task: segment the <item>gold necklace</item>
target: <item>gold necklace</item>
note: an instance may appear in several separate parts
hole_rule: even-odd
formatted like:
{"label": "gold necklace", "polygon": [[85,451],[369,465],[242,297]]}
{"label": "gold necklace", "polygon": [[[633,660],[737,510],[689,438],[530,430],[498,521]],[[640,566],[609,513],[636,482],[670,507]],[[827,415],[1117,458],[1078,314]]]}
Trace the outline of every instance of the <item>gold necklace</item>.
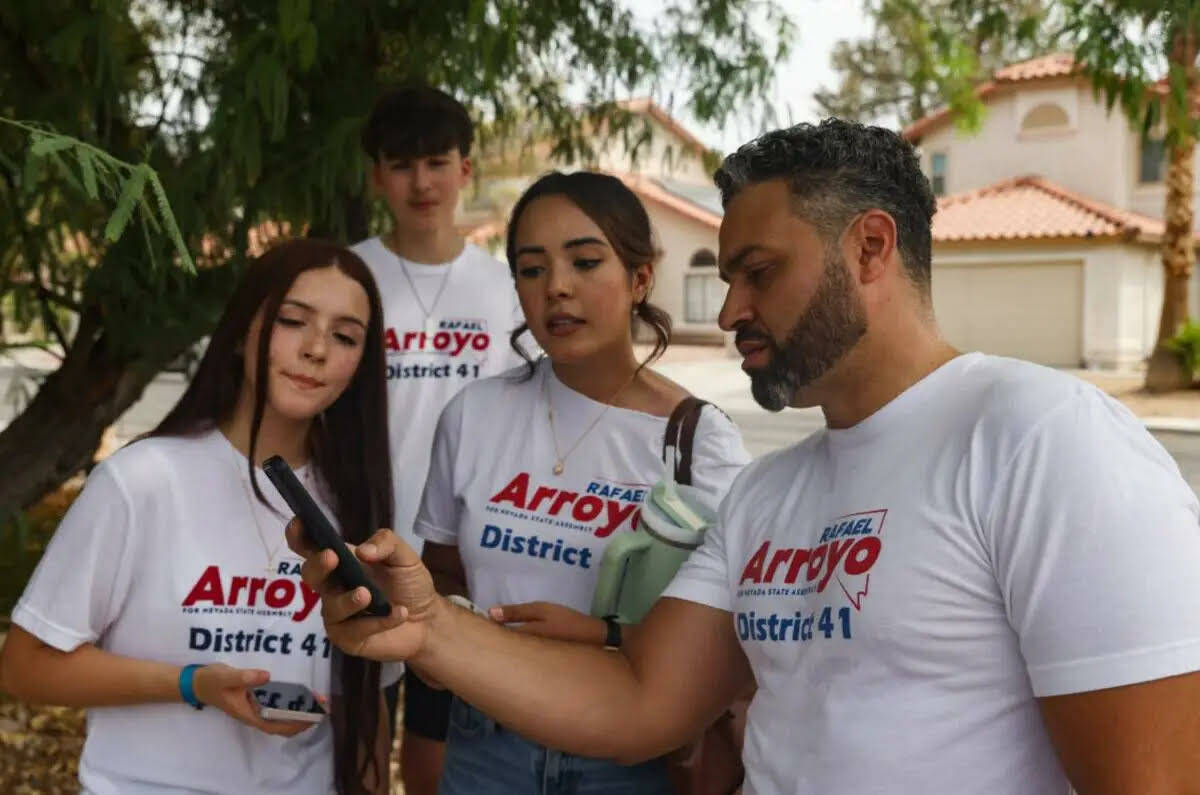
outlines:
{"label": "gold necklace", "polygon": [[560,452],[555,425],[555,416],[549,388],[550,372],[548,367],[547,374],[543,382],[543,389],[547,403],[549,424],[555,449],[556,461],[552,470],[555,476],[562,475],[565,469],[565,461],[603,417],[611,406],[613,401],[636,379],[637,372],[619,389],[612,396],[600,412],[585,429],[565,453]]}

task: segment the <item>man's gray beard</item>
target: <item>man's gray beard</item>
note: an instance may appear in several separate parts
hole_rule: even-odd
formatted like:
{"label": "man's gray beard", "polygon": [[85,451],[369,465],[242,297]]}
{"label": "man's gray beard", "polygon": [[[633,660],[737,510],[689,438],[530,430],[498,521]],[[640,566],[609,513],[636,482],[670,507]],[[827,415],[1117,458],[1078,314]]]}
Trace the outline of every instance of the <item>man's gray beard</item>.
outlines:
{"label": "man's gray beard", "polygon": [[769,360],[765,367],[750,372],[752,394],[758,405],[775,413],[792,404],[798,390],[810,384],[828,371],[860,340],[867,330],[865,313],[861,301],[850,287],[848,269],[834,248],[827,257],[820,284],[805,311],[790,331],[782,345],[769,341]]}

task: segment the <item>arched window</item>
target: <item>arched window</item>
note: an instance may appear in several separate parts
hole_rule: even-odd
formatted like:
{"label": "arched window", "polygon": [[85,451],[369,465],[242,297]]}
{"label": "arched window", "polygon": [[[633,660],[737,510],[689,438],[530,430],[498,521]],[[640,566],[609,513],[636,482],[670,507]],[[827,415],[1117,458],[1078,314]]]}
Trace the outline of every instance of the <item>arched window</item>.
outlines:
{"label": "arched window", "polygon": [[1040,132],[1063,131],[1069,130],[1071,125],[1068,113],[1059,105],[1051,103],[1043,103],[1032,108],[1024,117],[1021,123],[1021,132]]}
{"label": "arched window", "polygon": [[692,255],[689,265],[693,268],[712,267],[716,267],[717,263],[716,255],[709,249],[705,248],[701,248]]}

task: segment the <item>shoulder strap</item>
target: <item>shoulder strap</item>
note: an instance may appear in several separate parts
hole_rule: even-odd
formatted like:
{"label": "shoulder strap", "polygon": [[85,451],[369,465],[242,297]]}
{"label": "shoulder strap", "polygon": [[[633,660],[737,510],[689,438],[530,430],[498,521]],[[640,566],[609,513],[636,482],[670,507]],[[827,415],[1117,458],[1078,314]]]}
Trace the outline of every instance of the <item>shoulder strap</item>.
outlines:
{"label": "shoulder strap", "polygon": [[664,438],[662,456],[665,463],[669,466],[673,463],[667,460],[667,447],[675,446],[675,459],[674,463],[675,481],[680,484],[692,485],[691,466],[695,432],[701,412],[707,402],[693,396],[688,396],[679,402],[669,417]]}

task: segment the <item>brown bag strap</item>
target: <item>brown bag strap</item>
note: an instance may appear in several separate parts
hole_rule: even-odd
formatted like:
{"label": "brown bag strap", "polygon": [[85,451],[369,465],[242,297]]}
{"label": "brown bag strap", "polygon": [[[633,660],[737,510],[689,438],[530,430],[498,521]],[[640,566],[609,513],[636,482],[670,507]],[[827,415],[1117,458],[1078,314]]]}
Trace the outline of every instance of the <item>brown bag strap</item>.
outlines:
{"label": "brown bag strap", "polygon": [[692,485],[691,467],[695,433],[702,409],[708,402],[689,395],[677,405],[669,417],[664,438],[662,456],[665,463],[669,466],[673,462],[667,460],[667,448],[673,445],[675,449],[674,471],[676,484]]}

